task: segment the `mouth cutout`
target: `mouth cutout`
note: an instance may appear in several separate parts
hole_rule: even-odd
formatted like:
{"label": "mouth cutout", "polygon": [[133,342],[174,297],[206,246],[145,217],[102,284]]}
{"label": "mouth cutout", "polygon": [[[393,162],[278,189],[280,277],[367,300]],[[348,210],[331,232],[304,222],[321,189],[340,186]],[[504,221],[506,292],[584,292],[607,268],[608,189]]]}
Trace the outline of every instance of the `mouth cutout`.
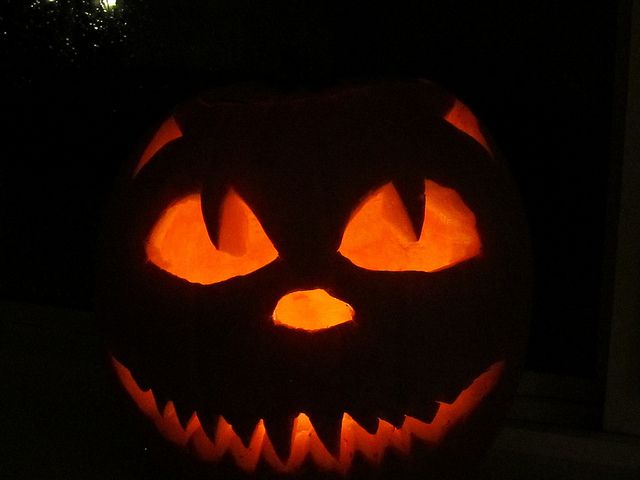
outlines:
{"label": "mouth cutout", "polygon": [[413,440],[417,440],[427,446],[437,446],[448,432],[475,410],[500,380],[504,369],[504,361],[496,362],[474,380],[470,386],[462,391],[452,403],[438,402],[438,409],[432,421],[428,423],[406,415],[400,429],[380,418],[376,433],[370,433],[362,427],[347,413],[343,414],[338,452],[334,455],[325,447],[307,414],[301,413],[295,418],[291,432],[291,444],[289,456],[284,460],[280,458],[270,439],[263,420],[258,420],[247,446],[221,414],[213,440],[205,433],[197,413],[193,413],[184,428],[179,420],[173,403],[170,399],[161,412],[151,389],[144,391],[139,387],[130,370],[112,356],[111,360],[119,381],[139,408],[154,424],[163,437],[174,444],[192,451],[196,457],[205,462],[217,462],[228,454],[239,468],[247,472],[254,472],[262,462],[278,473],[297,473],[307,460],[311,460],[319,469],[345,475],[350,469],[357,453],[361,454],[373,466],[381,463],[388,448],[404,455],[410,455]]}

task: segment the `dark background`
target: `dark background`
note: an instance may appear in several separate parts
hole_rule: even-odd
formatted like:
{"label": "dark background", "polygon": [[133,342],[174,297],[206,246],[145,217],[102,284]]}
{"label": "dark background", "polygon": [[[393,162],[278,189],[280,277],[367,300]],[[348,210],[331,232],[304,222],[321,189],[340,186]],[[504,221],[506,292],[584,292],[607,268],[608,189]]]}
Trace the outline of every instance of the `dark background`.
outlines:
{"label": "dark background", "polygon": [[0,176],[0,299],[92,310],[94,291],[94,260],[101,215],[117,172],[144,135],[178,102],[212,86],[240,82],[270,83],[293,88],[317,87],[339,81],[386,77],[427,77],[447,87],[476,111],[505,153],[521,190],[530,225],[535,257],[535,302],[527,369],[596,378],[601,370],[609,311],[606,236],[616,215],[607,206],[612,196],[608,189],[617,163],[612,158],[615,135],[614,86],[618,14],[622,6],[611,0],[595,2],[516,2],[498,7],[484,2],[419,2],[407,4],[328,6],[325,2],[121,1],[116,9],[106,13],[90,1],[12,1],[2,17],[2,160]]}

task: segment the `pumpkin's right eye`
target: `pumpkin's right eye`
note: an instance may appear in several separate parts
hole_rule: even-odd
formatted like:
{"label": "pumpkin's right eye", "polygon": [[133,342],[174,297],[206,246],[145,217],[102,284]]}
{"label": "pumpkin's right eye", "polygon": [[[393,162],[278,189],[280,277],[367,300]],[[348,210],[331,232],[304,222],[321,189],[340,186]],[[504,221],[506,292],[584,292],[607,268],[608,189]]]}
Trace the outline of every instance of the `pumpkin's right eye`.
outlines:
{"label": "pumpkin's right eye", "polygon": [[431,272],[444,269],[480,254],[481,242],[476,226],[476,219],[474,214],[454,189],[442,186],[432,180],[425,180],[424,185],[425,206],[422,230],[417,237],[400,196],[391,181],[364,198],[350,219],[345,229],[338,252],[360,268],[382,271],[414,271]]}
{"label": "pumpkin's right eye", "polygon": [[249,274],[270,263],[278,257],[278,253],[262,227],[256,216],[247,204],[233,189],[229,189],[220,207],[218,248],[211,240],[206,228],[202,211],[200,193],[190,194],[173,203],[161,215],[152,229],[145,246],[148,260],[164,271],[190,282],[208,285],[224,281],[234,277]]}

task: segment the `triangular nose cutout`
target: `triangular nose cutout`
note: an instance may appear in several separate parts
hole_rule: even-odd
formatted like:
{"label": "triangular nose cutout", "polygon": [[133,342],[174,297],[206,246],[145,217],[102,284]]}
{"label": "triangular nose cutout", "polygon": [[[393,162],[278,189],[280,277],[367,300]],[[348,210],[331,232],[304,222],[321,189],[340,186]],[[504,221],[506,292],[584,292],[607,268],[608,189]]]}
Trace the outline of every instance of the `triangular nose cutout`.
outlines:
{"label": "triangular nose cutout", "polygon": [[273,313],[274,324],[289,328],[313,331],[330,328],[353,320],[355,313],[354,309],[347,303],[330,295],[324,289],[315,289],[313,290],[295,291],[283,296],[278,302]]}

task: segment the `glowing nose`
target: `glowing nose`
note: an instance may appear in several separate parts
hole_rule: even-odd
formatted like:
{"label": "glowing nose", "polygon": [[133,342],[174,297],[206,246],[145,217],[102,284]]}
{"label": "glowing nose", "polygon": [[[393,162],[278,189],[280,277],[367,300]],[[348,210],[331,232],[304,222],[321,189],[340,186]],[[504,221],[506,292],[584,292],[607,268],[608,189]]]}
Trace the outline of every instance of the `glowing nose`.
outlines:
{"label": "glowing nose", "polygon": [[296,291],[283,296],[278,302],[273,313],[273,320],[276,325],[280,325],[290,328],[312,331],[329,328],[344,323],[353,321],[354,309],[347,303],[330,295],[323,289]]}

